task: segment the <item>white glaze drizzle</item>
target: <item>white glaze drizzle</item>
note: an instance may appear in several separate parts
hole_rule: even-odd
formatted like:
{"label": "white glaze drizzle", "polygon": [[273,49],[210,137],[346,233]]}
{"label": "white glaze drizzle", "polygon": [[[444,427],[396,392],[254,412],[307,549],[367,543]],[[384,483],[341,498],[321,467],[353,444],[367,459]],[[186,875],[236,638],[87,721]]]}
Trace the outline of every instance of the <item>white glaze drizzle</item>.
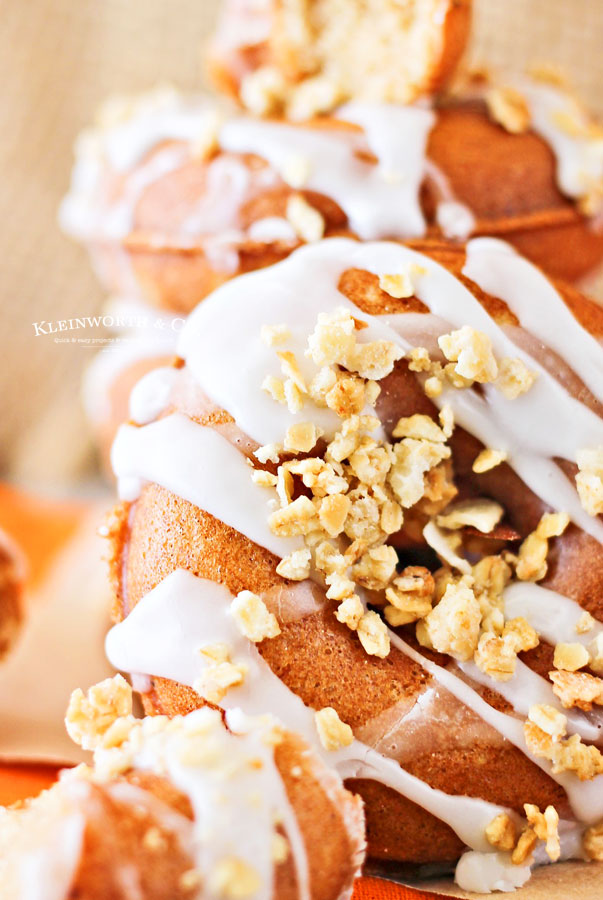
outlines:
{"label": "white glaze drizzle", "polygon": [[522,660],[517,660],[515,672],[509,681],[497,681],[485,673],[472,661],[457,663],[458,668],[473,681],[494,690],[509,702],[517,714],[527,717],[530,707],[537,704],[545,704],[556,708],[566,716],[568,721],[568,731],[578,734],[587,741],[596,741],[603,736],[603,712],[595,710],[588,715],[578,710],[564,709],[554,693],[550,682],[532,670]]}
{"label": "white glaze drizzle", "polygon": [[[560,189],[570,197],[578,198],[585,194],[590,183],[603,180],[603,137],[599,134],[594,136],[588,132],[592,123],[582,106],[568,90],[527,77],[515,77],[510,80],[523,95],[529,108],[531,128],[549,144],[557,160],[557,179]],[[560,121],[564,116],[584,130],[582,134],[572,134],[561,126]]]}
{"label": "white glaze drizzle", "polygon": [[222,702],[225,708],[241,707],[246,714],[255,715],[268,709],[288,727],[303,735],[330,766],[335,766],[343,778],[372,778],[390,786],[447,823],[468,846],[482,850],[488,848],[483,829],[502,808],[479,799],[446,794],[433,788],[405,771],[397,763],[358,741],[340,751],[328,753],[319,744],[312,711],[275,675],[252,643],[241,635],[228,611],[231,595],[223,586],[198,578],[183,570],[176,570],[140,601],[124,621],[114,627],[107,636],[106,647],[108,657],[123,670],[166,677],[191,686],[201,673],[206,664],[200,652],[201,645],[223,642],[230,647],[233,661],[243,662],[249,667],[244,684],[229,691]]}
{"label": "white glaze drizzle", "polygon": [[180,370],[170,366],[163,366],[149,372],[138,381],[130,394],[129,405],[129,412],[131,420],[139,425],[146,425],[157,419],[169,403],[171,392],[180,375]]}
{"label": "white glaze drizzle", "polygon": [[576,632],[576,625],[584,613],[584,609],[573,600],[538,584],[527,582],[518,582],[510,585],[504,590],[504,610],[506,619],[522,616],[528,621],[541,637],[553,646],[560,642],[569,641],[587,646],[603,631],[603,625],[596,620],[589,632],[581,633]]}
{"label": "white glaze drizzle", "polygon": [[245,458],[228,440],[213,429],[200,426],[183,414],[175,413],[143,427],[124,425],[119,430],[112,449],[112,466],[117,477],[120,498],[131,501],[138,497],[145,482],[155,482],[239,531],[255,543],[282,557],[304,545],[301,538],[280,538],[274,535],[268,525],[269,499],[277,500],[276,490],[263,488],[253,483]]}
{"label": "white glaze drizzle", "polygon": [[597,822],[603,815],[603,774],[589,782],[580,782],[573,773],[553,774],[551,764],[546,760],[534,756],[527,750],[522,721],[493,708],[484,700],[465,682],[448,669],[440,666],[424,657],[389,629],[390,642],[398,649],[422,667],[436,680],[460,701],[470,708],[528,757],[554,780],[564,788],[573,811],[579,820],[587,822]]}
{"label": "white glaze drizzle", "polygon": [[[263,347],[260,338],[261,325],[283,322],[290,326],[291,338],[286,347],[296,353],[302,372],[309,376],[313,370],[303,355],[308,334],[312,331],[318,315],[344,305],[369,325],[360,334],[360,341],[388,339],[408,351],[410,344],[396,332],[404,332],[405,314],[387,317],[387,323],[364,313],[337,291],[339,277],[349,268],[360,268],[379,274],[400,272],[411,262],[423,267],[425,274],[416,278],[416,294],[435,315],[458,327],[469,325],[489,335],[497,355],[519,357],[539,376],[529,392],[511,401],[493,386],[485,384],[482,398],[472,391],[445,390],[436,403],[452,405],[457,422],[481,440],[484,445],[507,451],[510,463],[527,485],[551,507],[566,510],[579,527],[602,541],[603,525],[584,511],[573,485],[551,460],[557,456],[573,461],[579,448],[601,444],[603,429],[599,417],[571,396],[533,357],[514,344],[458,279],[433,260],[406,247],[390,243],[359,244],[345,239],[332,239],[310,247],[302,247],[283,262],[221,286],[194,311],[181,334],[179,350],[202,389],[234,416],[241,429],[262,444],[280,441],[290,422],[309,418],[306,411],[293,415],[259,389],[265,375],[280,375],[279,362],[273,348]],[[328,410],[312,409],[311,418],[330,435],[338,421]],[[555,427],[558,421],[572,422],[572,429]],[[224,329],[224,321],[237,322],[237,329]],[[307,283],[313,283],[313,292],[307,292]]]}
{"label": "white glaze drizzle", "polygon": [[[437,116],[428,106],[349,103],[338,109],[335,116],[364,130],[326,129],[257,120],[242,116],[227,120],[219,130],[220,149],[239,154],[257,154],[272,166],[264,174],[267,188],[287,179],[288,166],[293,159],[303,159],[309,174],[303,187],[330,196],[346,214],[352,229],[363,239],[420,237],[425,234],[426,226],[420,203],[420,187],[428,175],[439,190],[435,216],[446,237],[465,239],[476,225],[471,211],[455,199],[445,179],[426,155],[428,137]],[[83,134],[76,146],[76,159],[70,192],[62,203],[59,219],[65,231],[84,240],[96,237],[115,240],[125,236],[132,226],[136,204],[146,186],[184,163],[214,113],[206,101],[165,91],[140,97],[127,120]],[[206,189],[198,207],[180,228],[182,239],[191,235],[215,235],[221,228],[231,231],[251,173],[242,161],[217,157],[208,167]],[[105,166],[125,176],[124,195],[117,203],[103,202],[97,194]],[[144,165],[145,156],[168,140],[178,144],[161,149]],[[245,239],[245,233],[230,234],[231,243]],[[358,154],[372,152],[377,164]]]}
{"label": "white glaze drizzle", "polygon": [[466,261],[462,272],[485,291],[503,300],[515,315],[520,319],[522,327],[563,358],[568,358],[573,369],[595,397],[603,401],[603,355],[600,344],[574,317],[553,285],[543,273],[519,254],[512,246],[501,240],[490,238],[477,238],[469,241],[466,248]]}

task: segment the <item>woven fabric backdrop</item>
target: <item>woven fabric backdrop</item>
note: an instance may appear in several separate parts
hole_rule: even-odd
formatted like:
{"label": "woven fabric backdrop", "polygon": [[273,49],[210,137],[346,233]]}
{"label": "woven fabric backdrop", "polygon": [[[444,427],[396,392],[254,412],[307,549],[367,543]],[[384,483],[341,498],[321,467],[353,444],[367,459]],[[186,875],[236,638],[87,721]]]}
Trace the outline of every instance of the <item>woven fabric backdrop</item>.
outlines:
{"label": "woven fabric backdrop", "polygon": [[[55,344],[51,336],[34,336],[33,322],[98,313],[104,298],[90,271],[84,253],[59,234],[55,211],[68,182],[73,139],[107,93],[139,91],[166,80],[188,89],[203,85],[201,48],[217,10],[217,0],[2,0],[0,24],[0,219],[3,225],[0,237],[0,399],[0,474],[60,491],[92,472],[90,448],[79,402],[79,376],[92,351],[79,345]],[[553,60],[565,68],[591,106],[603,114],[603,2],[599,0],[475,0],[475,24],[470,56],[475,61],[522,66],[533,60]]]}

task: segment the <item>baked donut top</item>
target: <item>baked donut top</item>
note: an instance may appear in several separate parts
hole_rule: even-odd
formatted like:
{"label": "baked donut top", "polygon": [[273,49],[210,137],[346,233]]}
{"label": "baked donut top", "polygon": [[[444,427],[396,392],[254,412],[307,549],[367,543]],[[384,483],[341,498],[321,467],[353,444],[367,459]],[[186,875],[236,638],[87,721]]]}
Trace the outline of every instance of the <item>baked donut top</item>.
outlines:
{"label": "baked donut top", "polygon": [[[177,570],[141,601],[108,637],[109,658],[122,669],[167,677],[191,685],[210,702],[272,709],[310,740],[317,735],[341,772],[382,779],[448,823],[474,851],[502,846],[489,824],[515,821],[508,811],[472,798],[442,795],[357,739],[333,711],[309,711],[263,663],[253,644],[279,635],[283,614],[304,615],[320,602],[320,591],[337,604],[336,617],[353,631],[368,654],[386,659],[392,646],[418,663],[437,685],[527,755],[565,789],[575,821],[561,825],[565,850],[557,847],[552,830],[545,842],[552,859],[576,850],[575,837],[603,817],[599,788],[603,759],[596,745],[603,721],[599,710],[602,626],[572,598],[538,584],[547,576],[549,546],[569,528],[580,529],[598,572],[602,539],[601,418],[602,323],[599,309],[584,299],[571,301],[585,328],[551,282],[507,245],[492,239],[474,239],[464,251],[426,244],[423,252],[398,244],[332,239],[297,251],[283,263],[227,283],[196,309],[185,327],[179,347],[185,368],[160,370],[142,381],[132,395],[133,424],[121,428],[112,455],[122,498],[134,501],[147,481],[160,484],[239,531],[280,559],[275,572],[286,580],[289,614],[270,595],[230,594],[226,588]],[[481,493],[457,497],[455,439],[461,430],[479,439],[471,467],[479,475],[507,465],[542,504],[543,513],[513,552],[505,542],[520,539],[505,519],[504,504]],[[229,647],[226,683],[210,665],[200,673],[190,646],[199,609],[204,609],[204,638]],[[420,565],[398,570],[391,536],[401,531],[435,552],[443,567],[434,574]],[[543,640],[556,646],[554,670],[545,679],[517,656]],[[510,714],[490,706],[474,685],[490,687],[508,701]],[[420,390],[391,385],[400,364]],[[532,849],[524,838],[513,864],[525,863]],[[406,390],[416,407],[400,418]],[[413,643],[394,630],[411,624]],[[433,649],[449,659],[443,666],[429,655]]]}

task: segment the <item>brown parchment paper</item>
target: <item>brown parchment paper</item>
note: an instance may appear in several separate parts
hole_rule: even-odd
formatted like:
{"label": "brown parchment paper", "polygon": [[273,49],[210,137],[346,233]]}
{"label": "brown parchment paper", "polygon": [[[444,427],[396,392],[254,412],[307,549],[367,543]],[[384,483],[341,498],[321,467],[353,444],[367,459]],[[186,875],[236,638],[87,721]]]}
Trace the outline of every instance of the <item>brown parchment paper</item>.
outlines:
{"label": "brown parchment paper", "polygon": [[[601,900],[603,896],[603,865],[598,863],[578,862],[566,862],[534,869],[530,881],[523,887],[508,895],[515,900]],[[482,898],[505,897],[505,893],[487,894],[469,893],[461,890],[449,880],[427,882],[423,885],[413,884],[412,886],[436,895],[474,900]]]}

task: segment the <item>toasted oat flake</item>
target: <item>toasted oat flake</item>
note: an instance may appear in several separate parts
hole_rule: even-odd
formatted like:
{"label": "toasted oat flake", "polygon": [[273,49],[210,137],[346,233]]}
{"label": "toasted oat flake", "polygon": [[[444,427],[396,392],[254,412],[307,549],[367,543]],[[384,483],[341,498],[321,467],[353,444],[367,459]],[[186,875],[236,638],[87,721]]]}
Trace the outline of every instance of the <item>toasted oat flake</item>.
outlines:
{"label": "toasted oat flake", "polygon": [[557,861],[560,856],[560,843],[558,831],[559,820],[559,816],[555,808],[551,805],[547,806],[543,814],[541,813],[537,805],[531,804],[524,804],[524,810],[529,824],[533,829],[538,839],[545,842],[546,853],[553,862]]}
{"label": "toasted oat flake", "polygon": [[267,638],[273,638],[280,634],[281,630],[277,620],[273,613],[269,612],[263,600],[257,595],[248,590],[243,590],[231,601],[230,612],[241,633],[250,640],[257,643]]}
{"label": "toasted oat flake", "polygon": [[427,349],[423,347],[415,347],[410,350],[408,354],[408,367],[410,371],[417,372],[426,372],[430,370],[431,366],[431,360]]}
{"label": "toasted oat flake", "polygon": [[509,399],[515,399],[530,389],[537,377],[537,373],[528,369],[521,359],[515,358],[503,358],[499,364],[499,375],[495,382],[498,389]]}
{"label": "toasted oat flake", "polygon": [[299,237],[304,241],[308,243],[313,243],[319,241],[323,238],[325,232],[326,224],[324,219],[320,212],[310,205],[306,199],[300,194],[294,194],[288,199],[286,211],[286,217]]}
{"label": "toasted oat flake", "polygon": [[508,457],[507,453],[503,451],[491,449],[485,449],[478,454],[474,461],[472,467],[473,472],[480,474],[490,470],[505,461]]}
{"label": "toasted oat flake", "polygon": [[268,462],[278,463],[283,449],[280,445],[273,443],[259,447],[254,453],[254,455],[260,463],[264,464]]}
{"label": "toasted oat flake", "polygon": [[517,833],[515,824],[512,818],[506,813],[501,813],[494,818],[485,829],[486,838],[490,844],[500,851],[509,851],[514,848],[517,840]]}
{"label": "toasted oat flake", "polygon": [[576,458],[579,471],[576,477],[576,484],[581,503],[586,512],[593,516],[603,514],[603,445],[596,448],[588,448],[578,451]]}
{"label": "toasted oat flake", "polygon": [[284,442],[284,449],[296,453],[307,453],[312,450],[322,433],[321,429],[311,422],[304,422],[291,425],[286,432]]}
{"label": "toasted oat flake", "polygon": [[335,613],[337,620],[352,630],[356,630],[365,612],[364,607],[360,599],[355,593],[350,596],[346,596],[339,605]]}
{"label": "toasted oat flake", "polygon": [[581,643],[558,643],[555,647],[553,664],[556,669],[574,672],[588,664],[590,660],[590,656],[587,649]]}
{"label": "toasted oat flake", "polygon": [[269,325],[263,325],[261,328],[261,340],[268,346],[274,346],[284,343],[291,338],[291,333],[289,328],[286,324],[282,323],[281,324]]}
{"label": "toasted oat flake", "polygon": [[67,731],[72,740],[84,749],[91,750],[102,745],[105,734],[118,718],[130,716],[132,712],[132,688],[120,674],[91,686],[86,695],[78,688],[72,692],[67,711],[65,721]]}
{"label": "toasted oat flake", "polygon": [[290,351],[278,351],[277,355],[280,361],[283,374],[294,383],[297,388],[303,393],[307,393],[307,387],[294,353]]}
{"label": "toasted oat flake", "polygon": [[287,104],[287,118],[293,121],[303,121],[332,110],[338,105],[343,98],[342,90],[338,81],[330,75],[322,74],[305,79],[291,89]]}
{"label": "toasted oat flake", "polygon": [[367,653],[384,659],[390,653],[390,640],[386,625],[376,612],[372,611],[368,611],[363,616],[358,626],[357,632],[361,643]]}
{"label": "toasted oat flake", "polygon": [[275,864],[279,865],[286,861],[289,854],[289,846],[288,842],[284,836],[278,833],[274,833],[272,840],[272,859]]}
{"label": "toasted oat flake", "polygon": [[264,66],[246,75],[242,81],[240,91],[241,100],[244,106],[255,115],[264,116],[277,112],[281,107],[287,91],[285,79],[277,67]]}
{"label": "toasted oat flake", "polygon": [[326,707],[315,713],[315,721],[320,741],[323,747],[329,751],[334,751],[350,745],[354,740],[353,732],[350,726],[341,721],[335,709],[331,707]]}
{"label": "toasted oat flake", "polygon": [[399,419],[392,432],[393,437],[400,438],[413,438],[419,440],[425,440],[440,443],[445,443],[447,439],[444,430],[427,415],[416,414],[409,417]]}
{"label": "toasted oat flake", "polygon": [[311,500],[305,496],[300,496],[286,507],[273,512],[269,518],[269,526],[275,535],[283,536],[306,535],[316,528],[318,521],[316,510]]}
{"label": "toasted oat flake", "polygon": [[600,674],[603,674],[603,631],[597,635],[590,645],[589,650],[591,658],[590,663],[590,668],[594,671]]}
{"label": "toasted oat flake", "polygon": [[589,712],[594,704],[603,705],[603,679],[582,672],[560,671],[552,671],[548,674],[553,684],[553,691],[559,698],[564,708],[576,707]]}
{"label": "toasted oat flake", "polygon": [[414,286],[412,278],[412,270],[410,266],[404,271],[393,274],[384,274],[379,277],[379,287],[390,296],[397,299],[408,298],[413,296],[414,292]]}
{"label": "toasted oat flake", "polygon": [[311,566],[311,554],[309,549],[306,548],[295,551],[280,561],[275,571],[284,578],[295,581],[302,581],[310,576]]}
{"label": "toasted oat flake", "polygon": [[592,860],[603,861],[603,821],[586,829],[583,839],[583,847],[587,857]]}
{"label": "toasted oat flake", "polygon": [[554,707],[544,704],[538,704],[530,707],[528,717],[530,721],[556,741],[565,736],[567,728],[567,720],[566,716]]}
{"label": "toasted oat flake", "polygon": [[346,520],[351,507],[351,503],[350,498],[342,494],[336,494],[325,497],[320,504],[318,515],[319,519],[321,525],[329,536],[335,537],[343,531]]}
{"label": "toasted oat flake", "polygon": [[491,341],[487,335],[468,326],[463,326],[462,328],[438,338],[438,343],[446,358],[455,363],[454,369],[455,373],[463,378],[480,383],[486,383],[495,381],[498,375],[498,367],[493,353]]}
{"label": "toasted oat flake", "polygon": [[515,134],[525,132],[530,124],[530,112],[526,101],[522,94],[513,88],[505,86],[490,87],[484,96],[491,117],[509,132]]}
{"label": "toasted oat flake", "polygon": [[207,701],[214,704],[219,704],[230,688],[242,685],[247,672],[247,666],[243,664],[237,664],[226,661],[211,665],[205,668],[200,677],[193,683],[194,690]]}
{"label": "toasted oat flake", "polygon": [[465,583],[449,584],[441,600],[423,621],[433,647],[440,652],[446,653],[459,660],[470,660],[477,649],[481,616],[480,606],[472,590]]}
{"label": "toasted oat flake", "polygon": [[538,841],[535,831],[530,827],[526,827],[520,836],[516,846],[511,855],[511,860],[514,865],[525,865],[531,858],[532,853]]}
{"label": "toasted oat flake", "polygon": [[576,623],[575,628],[576,633],[581,634],[587,633],[592,630],[595,624],[595,619],[589,612],[585,610]]}
{"label": "toasted oat flake", "polygon": [[265,470],[253,470],[251,474],[252,480],[261,487],[274,487],[277,483],[277,476]]}
{"label": "toasted oat flake", "polygon": [[242,859],[232,856],[223,859],[215,866],[208,879],[208,886],[211,893],[226,900],[245,900],[258,892],[261,886],[261,880],[258,872]]}
{"label": "toasted oat flake", "polygon": [[500,521],[504,513],[503,507],[495,501],[485,498],[475,498],[454,503],[448,506],[445,512],[436,517],[437,525],[443,528],[454,530],[470,526],[486,534],[490,533]]}

